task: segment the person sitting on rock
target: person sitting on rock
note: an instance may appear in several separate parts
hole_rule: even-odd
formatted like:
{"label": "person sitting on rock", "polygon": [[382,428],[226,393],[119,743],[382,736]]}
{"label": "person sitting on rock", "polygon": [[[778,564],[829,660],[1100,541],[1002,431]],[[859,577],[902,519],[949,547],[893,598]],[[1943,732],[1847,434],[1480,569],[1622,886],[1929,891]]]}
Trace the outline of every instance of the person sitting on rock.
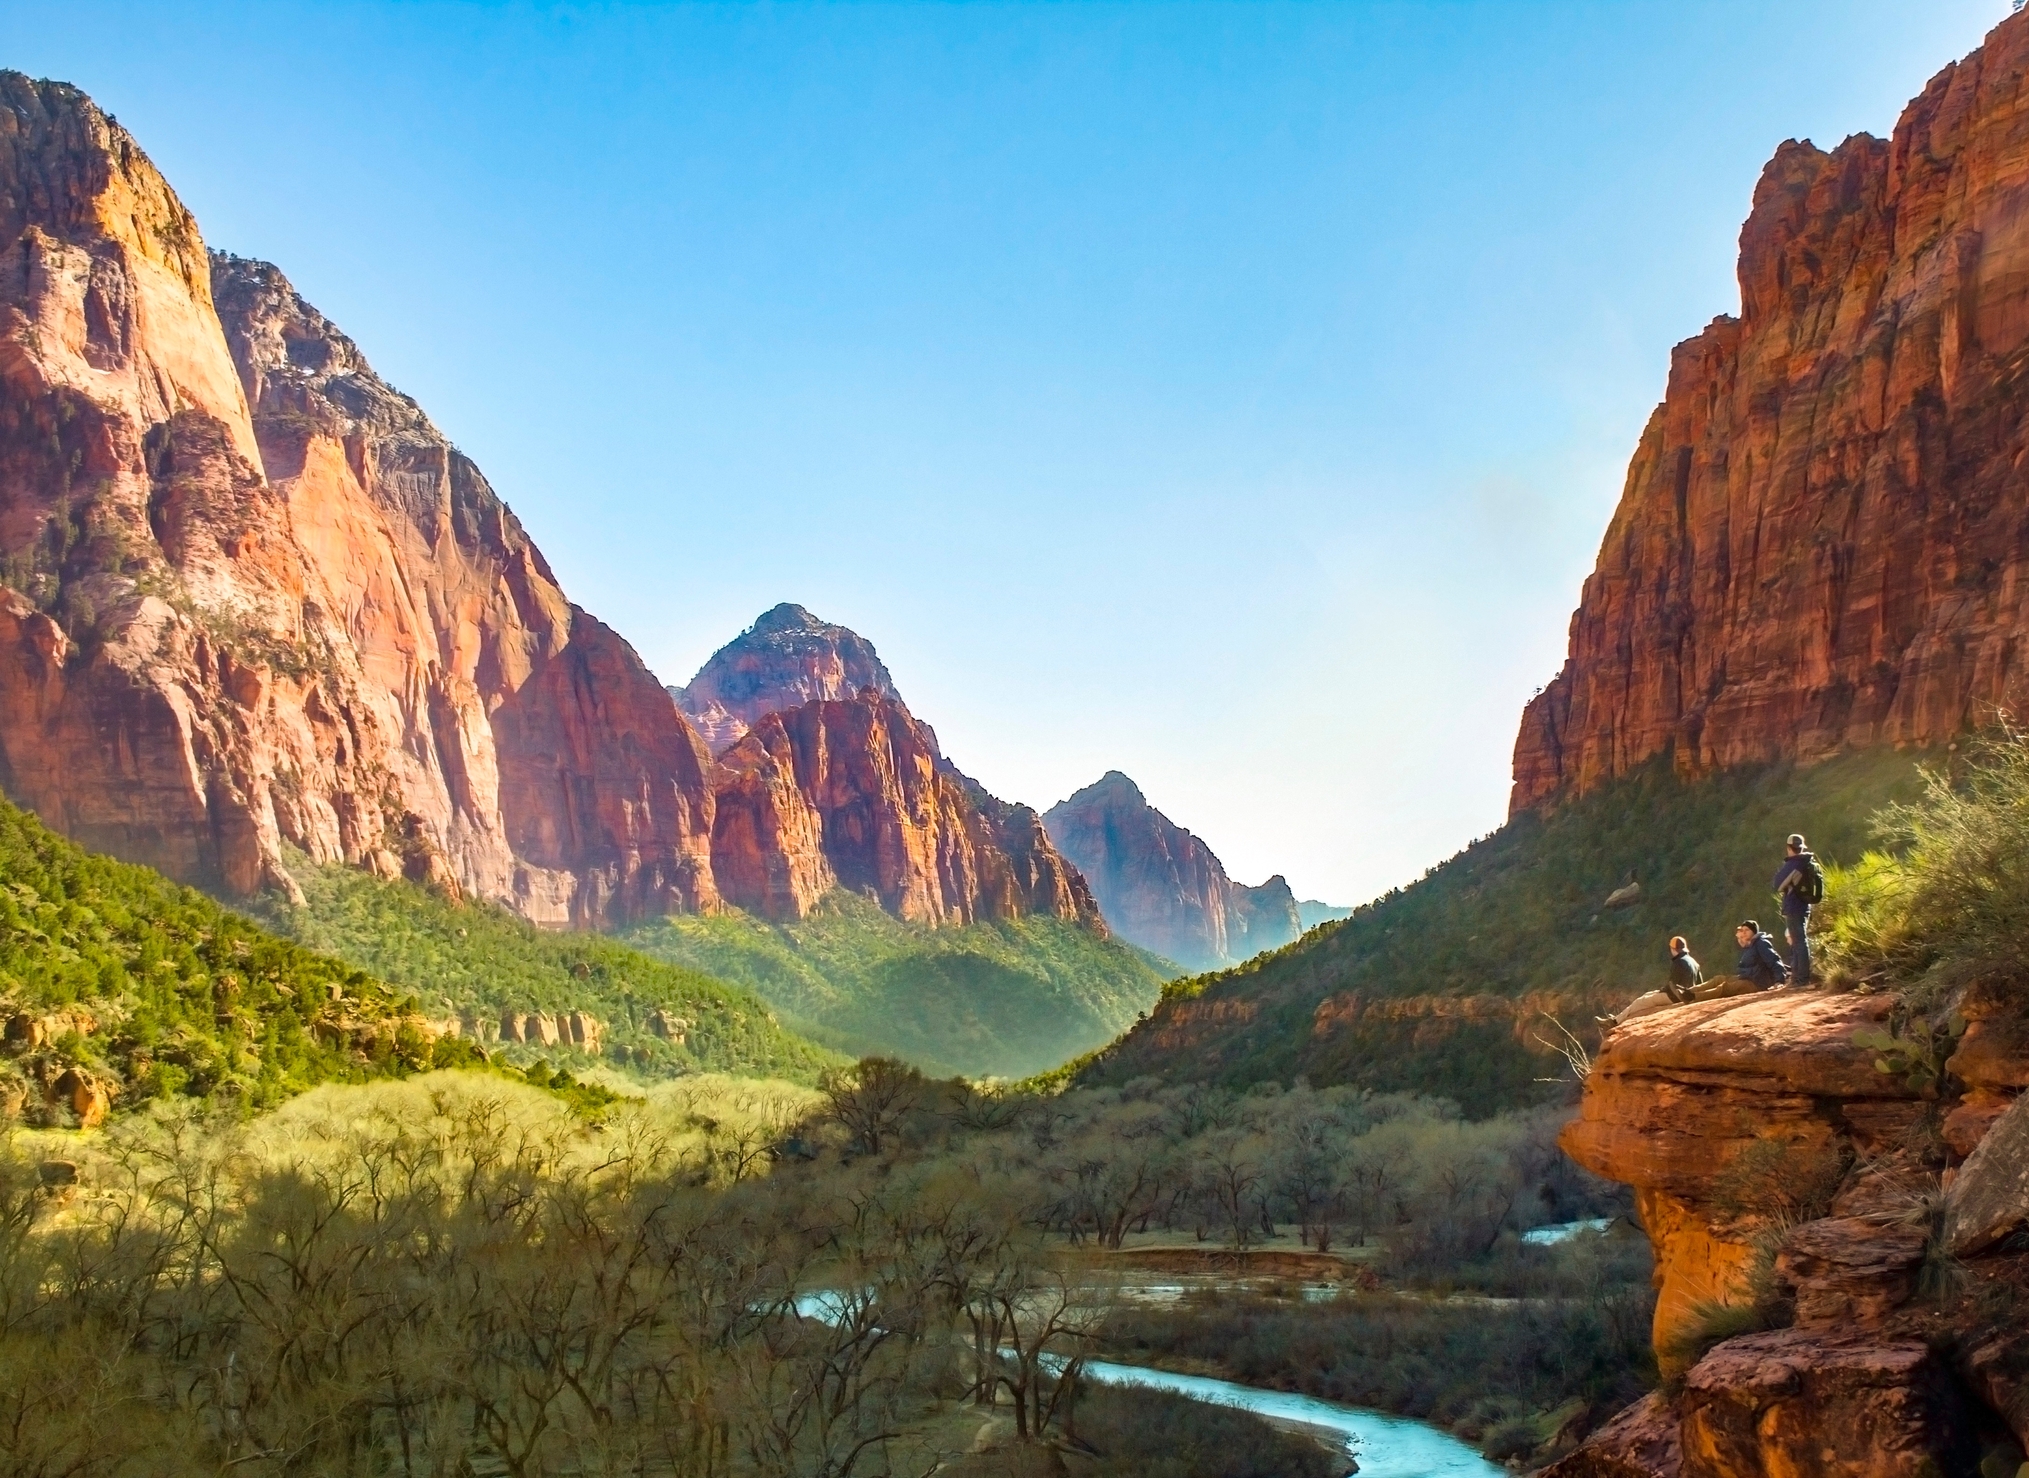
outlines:
{"label": "person sitting on rock", "polygon": [[1669,942],[1669,978],[1665,989],[1671,1000],[1680,1004],[1692,1000],[1695,989],[1704,983],[1700,964],[1690,953],[1687,941],[1683,936],[1674,936]]}
{"label": "person sitting on rock", "polygon": [[1762,930],[1758,920],[1748,918],[1736,928],[1736,939],[1741,949],[1736,969],[1738,977],[1753,984],[1758,989],[1774,989],[1784,984],[1788,973],[1788,967],[1768,934]]}
{"label": "person sitting on rock", "polygon": [[1676,1004],[1686,1004],[1694,1000],[1710,998],[1697,960],[1690,954],[1687,941],[1681,936],[1673,936],[1669,942],[1668,980],[1662,988],[1645,992],[1618,1013],[1603,1014],[1595,1018],[1603,1025],[1618,1025]]}
{"label": "person sitting on rock", "polygon": [[1787,838],[1785,858],[1775,875],[1773,885],[1783,914],[1790,951],[1790,984],[1807,987],[1811,982],[1812,970],[1808,934],[1811,909],[1824,898],[1824,873],[1802,834],[1792,834]]}

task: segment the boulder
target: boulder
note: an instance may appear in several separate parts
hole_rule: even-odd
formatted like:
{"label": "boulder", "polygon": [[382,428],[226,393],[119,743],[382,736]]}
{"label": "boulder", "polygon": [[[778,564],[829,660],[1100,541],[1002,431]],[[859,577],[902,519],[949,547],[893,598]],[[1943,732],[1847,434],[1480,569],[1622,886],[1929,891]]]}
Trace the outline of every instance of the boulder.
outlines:
{"label": "boulder", "polygon": [[1798,1325],[1878,1323],[1913,1295],[1927,1239],[1926,1226],[1882,1222],[1866,1217],[1833,1217],[1807,1223],[1792,1231],[1777,1255],[1777,1270],[1795,1289],[1796,1317]]}
{"label": "boulder", "polygon": [[1822,1329],[1795,1328],[1737,1338],[1715,1347],[1686,1377],[1680,1405],[1683,1473],[1689,1478],[1927,1478],[1967,1471],[1978,1458],[1971,1415],[1951,1373],[1927,1343]]}
{"label": "boulder", "polygon": [[1682,1470],[1679,1417],[1666,1395],[1657,1391],[1629,1407],[1590,1437],[1582,1446],[1542,1471],[1540,1478],[1676,1478]]}
{"label": "boulder", "polygon": [[90,1128],[103,1123],[110,1111],[112,1094],[108,1086],[94,1075],[74,1067],[65,1070],[51,1082],[46,1092],[48,1102],[68,1108],[76,1117],[81,1127]]}
{"label": "boulder", "polygon": [[1967,1257],[1992,1247],[2017,1230],[2029,1225],[2029,1094],[2019,1098],[1995,1120],[1952,1180],[1947,1199],[1947,1243],[1952,1256]]}

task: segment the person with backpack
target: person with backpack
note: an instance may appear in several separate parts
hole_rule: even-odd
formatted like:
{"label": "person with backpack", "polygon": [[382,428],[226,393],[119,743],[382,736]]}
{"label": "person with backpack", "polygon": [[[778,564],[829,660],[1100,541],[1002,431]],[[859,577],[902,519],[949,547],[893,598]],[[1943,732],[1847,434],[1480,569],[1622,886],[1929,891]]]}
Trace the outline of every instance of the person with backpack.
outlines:
{"label": "person with backpack", "polygon": [[1808,932],[1811,909],[1824,899],[1824,872],[1801,834],[1792,834],[1787,839],[1787,855],[1775,875],[1773,885],[1784,917],[1790,952],[1791,983],[1798,986],[1810,986],[1812,974]]}
{"label": "person with backpack", "polygon": [[1741,949],[1736,968],[1736,975],[1759,989],[1774,989],[1784,984],[1789,972],[1788,967],[1769,935],[1761,930],[1758,920],[1750,919],[1742,922],[1736,929],[1736,939]]}

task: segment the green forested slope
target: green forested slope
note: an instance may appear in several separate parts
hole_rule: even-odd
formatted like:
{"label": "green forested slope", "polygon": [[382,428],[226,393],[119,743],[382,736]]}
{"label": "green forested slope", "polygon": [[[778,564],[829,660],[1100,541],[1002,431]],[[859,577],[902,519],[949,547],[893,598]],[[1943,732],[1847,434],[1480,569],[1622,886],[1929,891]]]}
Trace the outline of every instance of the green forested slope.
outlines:
{"label": "green forested slope", "polygon": [[899,1055],[934,1073],[1018,1077],[1045,1070],[1112,1039],[1155,1003],[1168,969],[1151,955],[1066,921],[1044,918],[933,929],[897,921],[873,903],[838,890],[803,921],[778,926],[741,913],[710,917],[675,917],[634,930],[624,940],[640,950],[750,988],[773,1004],[797,1027],[844,1051]]}
{"label": "green forested slope", "polygon": [[[604,1023],[607,1056],[652,1074],[708,1070],[809,1082],[838,1058],[783,1027],[764,1000],[709,974],[653,958],[599,934],[543,931],[491,905],[455,904],[413,883],[384,881],[350,868],[313,866],[302,860],[292,867],[307,900],[301,908],[270,901],[261,908],[262,919],[295,940],[356,962],[415,994],[427,1014],[470,1013],[497,1019],[500,1013],[587,1011]],[[649,1029],[657,1010],[684,1023],[680,1045]]]}
{"label": "green forested slope", "polygon": [[[1749,915],[1773,924],[1777,909],[1767,887],[1789,831],[1803,831],[1830,861],[1854,861],[1867,844],[1871,813],[1883,802],[1916,793],[1918,755],[1875,749],[1809,767],[1778,764],[1683,782],[1661,761],[1547,816],[1521,816],[1422,877],[1285,948],[1225,972],[1172,983],[1150,1021],[1081,1068],[1082,1081],[1109,1082],[1151,1073],[1201,1075],[1232,1083],[1305,1076],[1318,1085],[1347,1082],[1450,1096],[1476,1115],[1554,1095],[1558,1059],[1529,1039],[1553,1030],[1533,1012],[1543,1004],[1587,1041],[1596,1035],[1592,1015],[1659,983],[1669,935],[1684,933],[1709,973],[1728,973],[1735,958],[1732,924]],[[1640,883],[1639,903],[1607,910],[1603,900],[1629,880]]]}
{"label": "green forested slope", "polygon": [[320,1081],[363,1079],[430,1065],[440,1055],[408,1024],[402,995],[348,963],[294,944],[149,869],[92,854],[50,831],[30,814],[0,800],[0,1017],[15,1021],[0,1069],[0,1099],[33,1117],[50,1111],[40,1086],[76,1067],[110,1092],[121,1107],[170,1094],[236,1099],[250,1107],[267,1106]]}

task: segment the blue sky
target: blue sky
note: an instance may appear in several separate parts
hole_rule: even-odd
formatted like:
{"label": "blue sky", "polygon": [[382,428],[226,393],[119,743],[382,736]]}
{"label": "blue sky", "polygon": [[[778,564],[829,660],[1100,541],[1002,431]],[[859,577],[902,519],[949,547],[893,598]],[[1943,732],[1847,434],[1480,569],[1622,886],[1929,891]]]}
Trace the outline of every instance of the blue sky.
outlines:
{"label": "blue sky", "polygon": [[1733,246],[1760,166],[1781,140],[1888,131],[1906,100],[2006,14],[2006,0],[1506,0],[1502,3],[592,6],[404,4],[8,4],[0,64],[76,82],[133,129],[220,247],[273,260],[481,465],[544,547],[566,588],[676,683],[769,604],[792,599],[868,635],[956,760],[999,794],[1043,806],[1117,767],[1250,882],[1281,870],[1302,895],[1354,902],[1406,880],[1502,820],[1519,708],[1561,662],[1567,620],[1675,343],[1734,305]]}

